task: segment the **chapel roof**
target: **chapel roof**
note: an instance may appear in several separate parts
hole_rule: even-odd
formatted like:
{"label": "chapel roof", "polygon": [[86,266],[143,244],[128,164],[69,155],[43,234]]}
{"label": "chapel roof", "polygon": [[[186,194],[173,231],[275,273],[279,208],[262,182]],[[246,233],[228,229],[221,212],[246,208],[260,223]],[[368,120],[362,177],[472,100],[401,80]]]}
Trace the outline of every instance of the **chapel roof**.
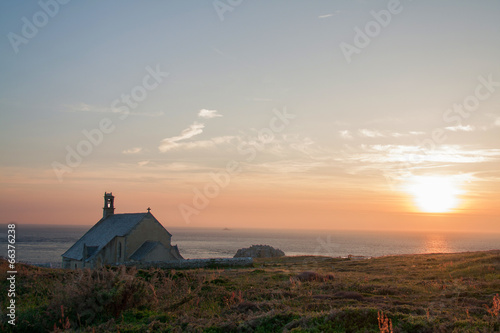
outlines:
{"label": "chapel roof", "polygon": [[84,244],[88,247],[97,247],[92,254],[96,254],[115,237],[128,235],[145,217],[150,216],[159,223],[150,212],[145,213],[134,213],[116,214],[110,215],[102,219],[97,223],[86,233],[71,247],[61,256],[69,259],[82,260],[83,258],[83,250]]}

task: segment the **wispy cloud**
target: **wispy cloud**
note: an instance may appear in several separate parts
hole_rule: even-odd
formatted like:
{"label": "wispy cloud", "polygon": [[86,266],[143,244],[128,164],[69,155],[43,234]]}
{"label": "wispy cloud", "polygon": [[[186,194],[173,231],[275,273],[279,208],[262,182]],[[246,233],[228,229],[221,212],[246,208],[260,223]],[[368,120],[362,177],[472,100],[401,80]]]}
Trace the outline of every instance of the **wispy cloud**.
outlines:
{"label": "wispy cloud", "polygon": [[455,126],[445,127],[446,130],[457,132],[460,131],[471,132],[475,130],[475,127],[470,125],[462,126],[464,125],[459,125]]}
{"label": "wispy cloud", "polygon": [[73,105],[68,105],[64,106],[64,112],[82,112],[103,113],[107,113],[124,114],[128,115],[141,116],[156,117],[164,115],[164,112],[136,112],[124,111],[120,108],[115,108],[107,107],[92,105],[84,103]]}
{"label": "wispy cloud", "polygon": [[212,148],[221,145],[230,143],[234,140],[238,140],[237,136],[221,136],[205,140],[201,140],[186,142],[175,142],[167,144],[160,146],[160,152],[166,152],[172,150],[184,150],[205,149]]}
{"label": "wispy cloud", "polygon": [[222,117],[222,115],[217,112],[219,111],[215,110],[201,109],[198,114],[198,117],[208,119],[210,119],[218,117]]}
{"label": "wispy cloud", "polygon": [[[172,149],[185,148],[191,149],[195,147],[207,147],[212,145],[217,142],[217,138],[210,140],[206,140],[191,142],[179,142],[184,140],[189,139],[202,133],[205,127],[204,123],[195,122],[189,126],[189,127],[182,131],[180,135],[163,139],[160,143],[159,148],[160,152],[166,152],[172,150]],[[216,110],[201,109],[198,113],[197,117],[205,119],[210,119],[218,117],[222,117],[222,115]]]}
{"label": "wispy cloud", "polygon": [[108,107],[94,106],[84,103],[78,103],[80,104],[72,105],[65,105],[65,107],[64,111],[69,112],[113,112],[118,113],[121,111],[117,108],[116,110]]}
{"label": "wispy cloud", "polygon": [[288,173],[304,173],[317,168],[324,166],[324,163],[316,161],[306,160],[299,160],[295,159],[293,160],[282,160],[278,161],[261,163],[253,165],[251,164],[245,164],[245,168],[254,172],[261,172],[265,173],[270,172],[279,174]]}
{"label": "wispy cloud", "polygon": [[136,154],[141,152],[142,150],[142,148],[140,147],[135,147],[133,148],[127,149],[122,151],[123,154]]}
{"label": "wispy cloud", "polygon": [[344,139],[353,139],[353,137],[349,130],[342,130],[340,131],[339,132],[340,136]]}
{"label": "wispy cloud", "polygon": [[386,136],[379,131],[377,130],[364,129],[360,129],[359,131],[358,129],[359,136],[363,137],[374,138],[379,137],[383,137]]}
{"label": "wispy cloud", "polygon": [[164,140],[178,141],[190,138],[197,135],[201,134],[205,125],[201,123],[200,123],[195,122],[186,129],[181,132],[181,135]]}
{"label": "wispy cloud", "polygon": [[335,16],[344,12],[340,10],[335,10],[334,12],[322,15],[319,15],[318,17],[319,19],[323,19]]}
{"label": "wispy cloud", "polygon": [[397,132],[376,130],[374,129],[369,129],[363,128],[365,129],[359,129],[355,132],[347,130],[340,130],[339,132],[340,136],[344,139],[353,139],[355,135],[361,138],[397,138],[404,137],[417,136],[426,134],[425,132],[421,131]]}
{"label": "wispy cloud", "polygon": [[227,144],[236,139],[238,138],[234,136],[219,136],[221,137],[217,137],[206,140],[201,140],[189,142],[184,142],[180,144],[177,148],[184,149],[190,149],[209,148],[224,144]]}
{"label": "wispy cloud", "polygon": [[175,148],[179,146],[179,141],[185,140],[193,137],[202,133],[205,126],[204,124],[195,122],[187,128],[182,131],[180,135],[168,138],[163,139],[160,143],[159,148],[160,152],[166,152]]}
{"label": "wispy cloud", "polygon": [[427,162],[436,163],[478,163],[494,161],[500,159],[500,149],[466,149],[466,147],[458,145],[444,145],[432,150],[424,150],[422,147],[414,145],[392,145],[360,145],[361,150],[353,153],[347,159],[365,162],[374,165],[380,163],[403,162],[412,165],[422,164]]}

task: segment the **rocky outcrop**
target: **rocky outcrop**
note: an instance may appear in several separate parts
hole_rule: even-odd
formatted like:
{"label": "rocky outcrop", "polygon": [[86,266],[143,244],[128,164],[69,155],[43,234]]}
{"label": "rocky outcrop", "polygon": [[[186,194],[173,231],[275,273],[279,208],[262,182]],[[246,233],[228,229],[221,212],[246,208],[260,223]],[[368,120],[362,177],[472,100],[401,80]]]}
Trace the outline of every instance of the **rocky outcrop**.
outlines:
{"label": "rocky outcrop", "polygon": [[280,257],[285,256],[284,252],[278,249],[276,249],[268,245],[253,245],[249,248],[243,248],[238,250],[234,257],[235,258],[241,257],[262,258]]}

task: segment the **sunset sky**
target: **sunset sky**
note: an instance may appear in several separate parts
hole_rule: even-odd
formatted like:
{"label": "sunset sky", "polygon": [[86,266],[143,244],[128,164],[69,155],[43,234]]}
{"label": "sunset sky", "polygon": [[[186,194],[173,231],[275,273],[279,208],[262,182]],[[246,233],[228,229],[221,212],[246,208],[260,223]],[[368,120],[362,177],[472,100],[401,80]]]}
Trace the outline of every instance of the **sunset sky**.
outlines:
{"label": "sunset sky", "polygon": [[44,0],[0,3],[0,133],[0,222],[92,225],[101,218],[104,192],[114,192],[116,213],[151,211],[166,226],[257,228],[390,229],[500,232],[500,1],[392,1],[184,1],[90,1]]}

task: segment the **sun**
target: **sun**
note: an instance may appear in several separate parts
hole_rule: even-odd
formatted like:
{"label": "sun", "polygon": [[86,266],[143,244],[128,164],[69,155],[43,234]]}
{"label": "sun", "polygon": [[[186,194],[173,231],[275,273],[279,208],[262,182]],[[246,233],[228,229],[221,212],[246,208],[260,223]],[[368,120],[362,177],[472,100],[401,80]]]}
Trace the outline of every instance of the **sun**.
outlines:
{"label": "sun", "polygon": [[420,211],[428,213],[445,213],[450,211],[457,207],[459,201],[457,196],[460,192],[452,178],[444,176],[414,176],[410,182],[408,188],[408,192],[413,195],[416,204]]}

